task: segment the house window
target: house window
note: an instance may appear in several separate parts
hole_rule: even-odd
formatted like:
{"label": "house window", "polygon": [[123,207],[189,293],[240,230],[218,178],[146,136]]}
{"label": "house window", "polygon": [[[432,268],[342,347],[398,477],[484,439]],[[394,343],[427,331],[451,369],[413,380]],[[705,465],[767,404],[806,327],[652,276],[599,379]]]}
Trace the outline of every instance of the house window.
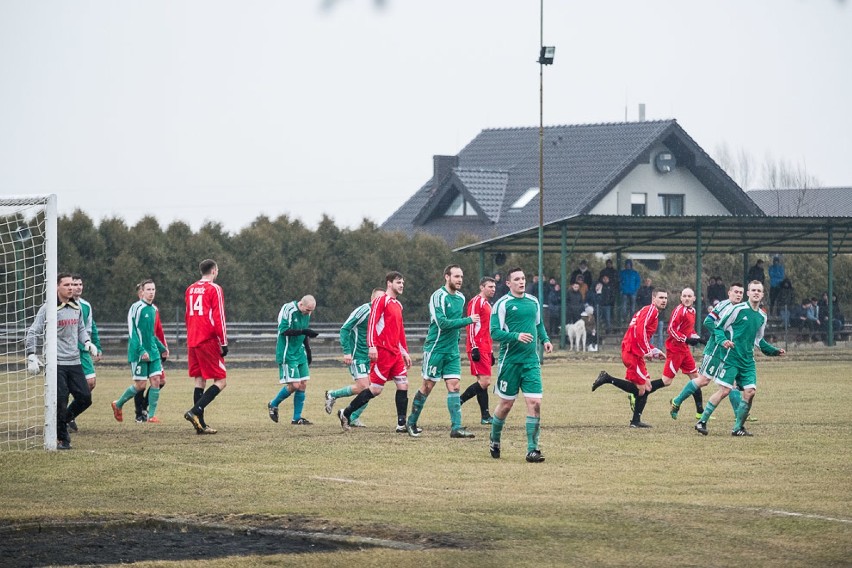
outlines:
{"label": "house window", "polygon": [[636,216],[647,216],[647,193],[631,193],[631,215]]}
{"label": "house window", "polygon": [[665,216],[684,216],[684,194],[661,194],[659,195],[662,214]]}
{"label": "house window", "polygon": [[450,217],[461,216],[476,216],[477,214],[469,202],[464,197],[460,192],[447,209],[444,215]]}
{"label": "house window", "polygon": [[529,202],[539,194],[539,187],[534,187],[529,189],[522,195],[511,205],[511,209],[521,209],[526,206]]}

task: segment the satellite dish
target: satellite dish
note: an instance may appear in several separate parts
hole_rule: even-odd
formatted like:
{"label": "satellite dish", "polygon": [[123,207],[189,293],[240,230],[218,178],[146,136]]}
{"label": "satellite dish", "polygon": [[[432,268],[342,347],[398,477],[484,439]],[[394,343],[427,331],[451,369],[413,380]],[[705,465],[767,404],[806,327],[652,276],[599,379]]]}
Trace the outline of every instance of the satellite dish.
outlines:
{"label": "satellite dish", "polygon": [[501,253],[496,253],[494,256],[494,261],[495,265],[499,266],[503,266],[506,262],[507,258],[505,254],[506,253],[499,252]]}

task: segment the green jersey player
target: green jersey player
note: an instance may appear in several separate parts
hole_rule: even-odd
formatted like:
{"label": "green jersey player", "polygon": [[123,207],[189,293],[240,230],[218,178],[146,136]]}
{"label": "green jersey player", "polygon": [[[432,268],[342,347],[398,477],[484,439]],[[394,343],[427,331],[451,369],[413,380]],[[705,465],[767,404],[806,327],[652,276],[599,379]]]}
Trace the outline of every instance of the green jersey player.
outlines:
{"label": "green jersey player", "polygon": [[[339,389],[325,392],[325,409],[327,413],[331,414],[336,399],[357,395],[369,386],[370,361],[367,340],[368,327],[371,303],[385,291],[376,287],[372,292],[371,301],[360,306],[351,312],[349,316],[340,329],[340,342],[343,353],[343,361],[348,367],[350,373],[355,383]],[[365,427],[358,418],[366,408],[366,404],[352,413],[348,424],[353,427]]]}
{"label": "green jersey player", "polygon": [[167,347],[157,338],[154,330],[157,317],[157,308],[153,304],[157,288],[151,279],[140,282],[141,294],[140,299],[131,306],[128,315],[128,359],[131,369],[133,384],[125,390],[118,400],[111,403],[115,419],[119,422],[123,421],[122,407],[129,400],[135,397],[136,393],[145,389],[150,382],[148,424],[157,424],[161,422],[156,415],[162,371],[161,353],[167,353]]}
{"label": "green jersey player", "polygon": [[748,292],[748,301],[730,307],[717,323],[714,330],[715,342],[722,348],[721,361],[716,371],[714,379],[720,388],[711,397],[701,417],[695,426],[696,431],[704,435],[708,433],[707,422],[718,404],[738,386],[743,388],[742,398],[735,412],[736,416],[732,436],[752,436],[743,426],[750,409],[756,390],[756,369],[754,357],[754,347],[758,346],[764,354],[770,356],[782,356],[785,351],[770,344],[763,338],[767,317],[760,304],[764,294],[763,284],[755,279],[749,283]]}
{"label": "green jersey player", "polygon": [[307,382],[310,378],[309,373],[309,365],[311,361],[310,348],[307,338],[314,338],[319,334],[309,327],[311,314],[316,309],[316,299],[310,295],[305,295],[301,300],[289,302],[283,305],[278,315],[278,335],[276,351],[276,361],[279,367],[279,383],[284,385],[274,399],[268,403],[268,413],[273,422],[278,422],[278,405],[294,393],[294,411],[291,425],[309,425],[313,423],[301,415],[304,405]]}
{"label": "green jersey player", "polygon": [[526,423],[527,445],[526,461],[532,463],[544,462],[544,457],[539,446],[540,422],[540,412],[543,392],[539,357],[537,351],[538,342],[542,343],[546,353],[551,353],[553,348],[543,324],[541,307],[536,297],[525,293],[526,279],[522,269],[514,268],[507,273],[509,293],[499,299],[493,306],[490,325],[491,335],[494,341],[499,341],[501,345],[498,357],[498,373],[495,389],[499,402],[493,414],[490,441],[490,450],[492,458],[500,458],[501,437],[503,426],[519,392],[523,392],[527,412]]}
{"label": "green jersey player", "polygon": [[[717,323],[732,306],[742,302],[744,291],[743,287],[739,282],[731,284],[728,290],[728,298],[717,304],[705,318],[703,322],[704,327],[708,329],[710,334],[703,353],[703,357],[699,370],[699,376],[687,382],[680,394],[670,401],[670,414],[673,419],[677,419],[681,404],[690,396],[709,384],[713,379],[721,361],[721,353],[722,349],[718,347],[713,332]],[[741,397],[739,391],[735,389],[730,394],[730,401],[736,413]],[[700,420],[701,413],[695,417]]]}
{"label": "green jersey player", "polygon": [[448,265],[444,271],[445,285],[434,292],[429,301],[430,322],[423,350],[422,374],[423,382],[415,395],[407,424],[409,435],[416,437],[420,435],[417,422],[427,399],[438,380],[444,380],[448,392],[447,405],[451,421],[450,438],[473,438],[474,434],[467,431],[462,425],[462,419],[460,397],[460,386],[461,364],[459,348],[461,329],[468,325],[479,321],[479,314],[464,317],[466,301],[460,290],[463,283],[463,272],[459,265]]}

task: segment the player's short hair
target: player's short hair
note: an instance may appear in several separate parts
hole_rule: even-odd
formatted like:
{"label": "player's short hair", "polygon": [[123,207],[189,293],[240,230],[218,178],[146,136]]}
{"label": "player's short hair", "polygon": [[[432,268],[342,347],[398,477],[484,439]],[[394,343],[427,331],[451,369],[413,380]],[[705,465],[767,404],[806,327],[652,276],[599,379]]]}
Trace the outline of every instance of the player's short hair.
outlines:
{"label": "player's short hair", "polygon": [[216,261],[210,259],[206,259],[200,262],[199,268],[202,275],[209,275],[213,269],[217,267]]}
{"label": "player's short hair", "polygon": [[[523,268],[518,267],[514,267],[510,269],[506,272],[507,279],[512,274],[516,272],[524,272]],[[526,276],[525,272],[524,275]]]}
{"label": "player's short hair", "polygon": [[65,278],[73,278],[72,274],[69,272],[61,272],[57,274],[57,285],[61,283],[61,281]]}
{"label": "player's short hair", "polygon": [[82,281],[83,279],[82,275],[78,273],[72,273],[71,276],[72,280],[78,280]]}
{"label": "player's short hair", "polygon": [[662,293],[668,294],[667,290],[661,288],[657,288],[653,290],[652,295],[655,298]]}
{"label": "player's short hair", "polygon": [[743,288],[743,284],[739,282],[732,282],[729,287],[729,290],[734,287],[738,287]]}
{"label": "player's short hair", "polygon": [[481,278],[479,283],[480,287],[485,285],[488,283],[493,283],[497,284],[494,278],[490,276],[486,276]]}
{"label": "player's short hair", "polygon": [[452,264],[445,267],[444,272],[443,271],[444,276],[449,276],[454,268],[457,268],[461,270],[461,269],[460,265],[456,264]]}
{"label": "player's short hair", "polygon": [[392,282],[397,279],[404,279],[404,277],[401,272],[395,271],[391,271],[386,274],[385,278],[385,282],[388,283]]}
{"label": "player's short hair", "polygon": [[137,291],[139,291],[143,290],[146,285],[150,283],[154,285],[154,281],[152,279],[148,278],[143,280],[137,284]]}
{"label": "player's short hair", "polygon": [[753,284],[757,284],[760,285],[763,289],[763,284],[761,281],[757,280],[753,280],[749,282],[748,285],[750,288]]}

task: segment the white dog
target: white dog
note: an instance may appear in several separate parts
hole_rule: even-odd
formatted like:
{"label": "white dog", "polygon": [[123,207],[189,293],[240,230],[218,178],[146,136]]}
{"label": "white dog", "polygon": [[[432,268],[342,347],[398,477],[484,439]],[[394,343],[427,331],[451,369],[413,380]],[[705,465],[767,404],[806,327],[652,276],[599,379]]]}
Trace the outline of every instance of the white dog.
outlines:
{"label": "white dog", "polygon": [[574,349],[575,351],[586,350],[586,326],[585,322],[582,318],[571,324],[566,324],[565,329],[568,346],[569,349]]}

